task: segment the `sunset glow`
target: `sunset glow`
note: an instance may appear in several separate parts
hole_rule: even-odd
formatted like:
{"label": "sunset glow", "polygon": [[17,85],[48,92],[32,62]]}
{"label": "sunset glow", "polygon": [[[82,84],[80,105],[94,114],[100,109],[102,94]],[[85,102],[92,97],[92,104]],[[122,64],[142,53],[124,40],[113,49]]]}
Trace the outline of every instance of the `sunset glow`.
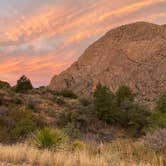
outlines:
{"label": "sunset glow", "polygon": [[21,75],[27,75],[35,86],[43,85],[47,85],[51,79],[52,76],[61,72],[73,63],[83,52],[89,45],[100,37],[109,30],[114,27],[124,24],[139,21],[146,21],[161,24],[166,23],[166,0],[101,0],[42,0],[33,1],[33,0],[7,0],[3,1],[0,1],[0,80],[7,81],[14,85],[16,81]]}

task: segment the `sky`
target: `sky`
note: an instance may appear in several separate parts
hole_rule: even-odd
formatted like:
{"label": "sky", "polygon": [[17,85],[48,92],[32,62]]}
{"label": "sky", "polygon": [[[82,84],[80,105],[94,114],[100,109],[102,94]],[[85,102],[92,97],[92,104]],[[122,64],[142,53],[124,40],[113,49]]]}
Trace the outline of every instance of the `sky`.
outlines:
{"label": "sky", "polygon": [[102,36],[112,28],[125,24],[140,21],[145,21],[160,24],[166,24],[166,0],[0,0],[0,80],[7,81],[13,85],[14,85],[21,75],[25,75],[30,78],[34,86],[48,85],[53,76],[60,73],[68,67],[81,56],[85,49],[92,43]]}

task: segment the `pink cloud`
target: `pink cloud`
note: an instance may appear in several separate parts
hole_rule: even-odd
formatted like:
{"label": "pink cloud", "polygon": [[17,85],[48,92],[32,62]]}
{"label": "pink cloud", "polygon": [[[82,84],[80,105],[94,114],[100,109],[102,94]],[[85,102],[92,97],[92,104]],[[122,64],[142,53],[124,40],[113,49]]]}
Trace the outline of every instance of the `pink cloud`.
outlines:
{"label": "pink cloud", "polygon": [[13,83],[23,74],[28,75],[33,81],[35,85],[43,84],[47,84],[52,76],[60,72],[66,68],[75,60],[80,56],[82,52],[87,46],[113,27],[123,24],[143,20],[152,22],[161,18],[166,18],[166,14],[164,8],[166,4],[165,0],[128,0],[124,1],[116,0],[111,1],[109,0],[100,0],[94,3],[94,1],[88,1],[88,6],[85,2],[79,1],[78,6],[70,0],[70,3],[64,3],[63,0],[61,5],[53,4],[41,7],[30,14],[21,16],[19,17],[5,20],[0,16],[1,20],[6,26],[0,26],[0,80],[3,79]]}

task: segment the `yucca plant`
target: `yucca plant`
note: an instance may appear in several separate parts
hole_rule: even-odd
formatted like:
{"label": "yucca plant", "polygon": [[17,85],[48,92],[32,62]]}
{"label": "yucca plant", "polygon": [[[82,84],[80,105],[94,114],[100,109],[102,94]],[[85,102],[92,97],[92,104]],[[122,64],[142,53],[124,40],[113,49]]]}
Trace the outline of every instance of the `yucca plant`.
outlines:
{"label": "yucca plant", "polygon": [[46,127],[38,131],[37,132],[33,137],[36,145],[37,145],[38,148],[53,149],[55,150],[62,147],[68,140],[68,138],[66,134],[61,130],[53,128],[48,128]]}

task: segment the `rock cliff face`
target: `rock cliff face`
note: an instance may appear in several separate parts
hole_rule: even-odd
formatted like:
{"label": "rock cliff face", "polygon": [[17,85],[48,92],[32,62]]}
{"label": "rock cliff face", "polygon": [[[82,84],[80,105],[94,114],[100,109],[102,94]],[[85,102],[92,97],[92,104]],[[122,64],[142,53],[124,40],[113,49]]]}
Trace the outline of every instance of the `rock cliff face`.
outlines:
{"label": "rock cliff face", "polygon": [[134,91],[139,93],[140,98],[151,101],[156,98],[158,94],[166,90],[166,25],[159,25],[143,22],[138,22],[132,24],[124,25],[120,27],[113,29],[107,33],[100,39],[90,46],[76,62],[69,68],[65,71],[58,75],[53,77],[49,86],[51,89],[56,90],[68,89],[72,90],[77,93],[86,95],[91,93],[99,82],[109,87],[113,92],[121,85],[127,85],[133,89]]}

